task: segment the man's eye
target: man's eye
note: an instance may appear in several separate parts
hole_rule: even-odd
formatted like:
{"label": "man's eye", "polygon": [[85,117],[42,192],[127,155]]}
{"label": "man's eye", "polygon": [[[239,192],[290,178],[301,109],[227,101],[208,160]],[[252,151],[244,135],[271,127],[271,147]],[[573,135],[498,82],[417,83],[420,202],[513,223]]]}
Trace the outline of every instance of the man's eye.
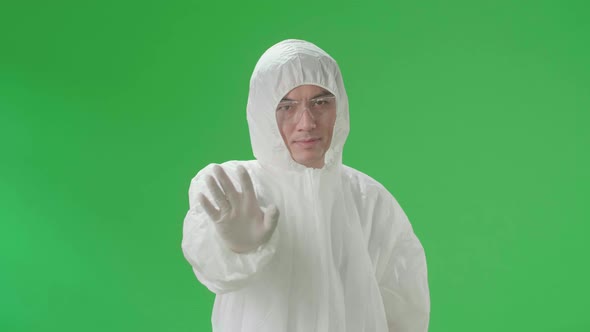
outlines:
{"label": "man's eye", "polygon": [[321,106],[325,106],[329,104],[329,100],[325,99],[316,99],[318,100],[314,100],[314,105]]}
{"label": "man's eye", "polygon": [[290,105],[279,105],[277,109],[277,111],[289,111],[292,106]]}

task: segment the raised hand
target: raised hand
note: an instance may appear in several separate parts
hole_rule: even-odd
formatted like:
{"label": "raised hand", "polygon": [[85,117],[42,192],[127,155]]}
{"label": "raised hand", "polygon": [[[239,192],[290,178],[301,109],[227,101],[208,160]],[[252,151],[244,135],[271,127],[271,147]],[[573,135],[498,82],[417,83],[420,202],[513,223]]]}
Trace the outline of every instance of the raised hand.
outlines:
{"label": "raised hand", "polygon": [[253,250],[269,240],[276,227],[279,216],[279,212],[275,205],[271,205],[263,210],[260,206],[256,197],[252,181],[246,169],[242,165],[238,166],[238,176],[242,192],[237,191],[229,177],[220,165],[214,165],[213,170],[214,176],[207,176],[205,180],[212,196],[213,203],[202,193],[198,193],[197,199],[214,223],[219,235],[230,249],[238,254]]}

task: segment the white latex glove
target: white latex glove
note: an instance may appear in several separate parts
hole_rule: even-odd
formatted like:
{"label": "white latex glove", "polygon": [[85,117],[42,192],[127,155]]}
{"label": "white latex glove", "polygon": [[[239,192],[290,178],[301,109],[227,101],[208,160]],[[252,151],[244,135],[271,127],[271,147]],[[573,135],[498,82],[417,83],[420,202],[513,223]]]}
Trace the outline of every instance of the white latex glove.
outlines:
{"label": "white latex glove", "polygon": [[242,253],[253,250],[269,240],[276,227],[279,215],[278,209],[273,204],[263,210],[260,206],[256,197],[254,187],[247,170],[242,166],[238,166],[238,175],[242,192],[238,192],[228,176],[220,165],[214,165],[213,170],[214,176],[208,176],[205,180],[212,196],[212,200],[219,208],[215,207],[209,199],[202,193],[198,193],[198,199],[205,211],[213,221],[218,233],[229,249],[237,253]]}

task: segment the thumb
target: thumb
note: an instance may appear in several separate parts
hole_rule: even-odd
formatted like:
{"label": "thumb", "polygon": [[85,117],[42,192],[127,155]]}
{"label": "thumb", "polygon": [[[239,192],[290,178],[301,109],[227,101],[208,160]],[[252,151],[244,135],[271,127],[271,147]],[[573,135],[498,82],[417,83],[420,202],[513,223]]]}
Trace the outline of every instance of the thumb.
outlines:
{"label": "thumb", "polygon": [[272,205],[270,205],[264,212],[264,218],[263,223],[265,231],[269,234],[272,234],[277,225],[278,220],[280,215],[278,210],[276,206]]}

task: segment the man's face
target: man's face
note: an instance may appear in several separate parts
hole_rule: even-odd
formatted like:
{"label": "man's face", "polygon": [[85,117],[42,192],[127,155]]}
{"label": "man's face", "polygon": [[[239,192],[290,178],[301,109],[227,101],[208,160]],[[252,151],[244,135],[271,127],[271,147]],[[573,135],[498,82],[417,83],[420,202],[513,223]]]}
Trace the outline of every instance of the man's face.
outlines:
{"label": "man's face", "polygon": [[277,123],[282,137],[293,159],[300,164],[313,168],[322,168],[324,164],[324,155],[330,146],[336,115],[336,105],[334,95],[321,87],[313,85],[303,85],[293,89],[284,97],[277,107],[276,114]]}

